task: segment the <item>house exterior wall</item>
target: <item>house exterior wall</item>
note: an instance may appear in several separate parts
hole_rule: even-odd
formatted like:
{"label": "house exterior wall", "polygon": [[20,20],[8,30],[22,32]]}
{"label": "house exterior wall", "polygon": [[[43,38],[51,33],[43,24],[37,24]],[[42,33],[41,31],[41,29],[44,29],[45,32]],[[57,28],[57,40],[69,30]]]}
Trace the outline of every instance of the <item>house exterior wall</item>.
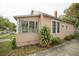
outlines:
{"label": "house exterior wall", "polygon": [[[21,26],[21,21],[20,23],[21,20],[28,21],[37,21],[38,23],[39,18],[37,17],[29,17],[27,18],[19,18],[17,21],[18,25],[16,37],[16,44],[18,47],[21,46],[32,44],[40,43],[39,42],[39,38],[38,33],[35,32],[34,34],[34,32],[22,33],[21,28],[20,24]],[[18,22],[18,20],[19,20],[19,21]]]}
{"label": "house exterior wall", "polygon": [[[73,25],[63,22],[55,20],[57,21],[55,22],[59,22],[60,24],[60,32],[58,33],[52,33],[52,32],[51,30],[51,34],[56,37],[60,37],[62,39],[66,36],[74,33],[75,29]],[[52,28],[52,27],[51,26],[51,28]],[[66,29],[66,27],[67,27],[67,28]]]}
{"label": "house exterior wall", "polygon": [[39,42],[38,34],[36,33],[19,33],[21,34],[17,34],[16,37],[16,44],[18,47],[21,46],[32,44],[40,43]]}
{"label": "house exterior wall", "polygon": [[[40,29],[44,26],[45,26],[49,27],[50,31],[51,34],[56,37],[60,37],[62,40],[66,35],[73,34],[75,30],[75,29],[73,25],[67,23],[57,20],[53,19],[49,17],[43,16],[41,13],[40,17],[31,17],[25,18],[21,18],[18,20],[31,21],[38,21],[39,23],[39,29]],[[29,33],[24,33],[17,31],[18,32],[16,36],[16,40],[18,48],[20,46],[22,46],[32,44],[40,43],[39,42],[39,34],[37,33],[31,33],[27,32]],[[52,33],[52,21],[55,21],[60,23],[60,33]],[[21,28],[20,24],[19,26],[18,24],[18,29],[17,30]],[[67,30],[66,27],[66,26],[68,26]],[[64,26],[64,27],[63,28],[63,26]]]}
{"label": "house exterior wall", "polygon": [[[45,26],[49,27],[51,34],[55,37],[60,37],[62,39],[66,36],[74,33],[75,29],[73,25],[68,23],[57,20],[47,17],[42,18],[45,20],[42,21],[42,25]],[[60,32],[58,33],[53,33],[52,30],[53,25],[52,27],[52,21],[55,21],[60,23]],[[67,25],[67,30],[66,28]],[[63,26],[64,26],[64,27],[63,28]]]}

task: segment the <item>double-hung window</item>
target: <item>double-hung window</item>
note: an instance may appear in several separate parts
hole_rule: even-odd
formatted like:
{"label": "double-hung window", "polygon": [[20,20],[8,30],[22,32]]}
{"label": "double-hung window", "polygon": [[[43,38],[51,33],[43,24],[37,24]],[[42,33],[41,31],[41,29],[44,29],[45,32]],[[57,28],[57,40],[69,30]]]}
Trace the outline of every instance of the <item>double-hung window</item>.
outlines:
{"label": "double-hung window", "polygon": [[60,31],[60,23],[55,21],[52,21],[52,32],[55,33],[59,33]]}
{"label": "double-hung window", "polygon": [[60,24],[61,23],[57,22],[57,33],[61,32],[60,31]]}
{"label": "double-hung window", "polygon": [[52,29],[53,33],[56,33],[56,22],[54,20],[52,23],[53,28],[52,26]]}

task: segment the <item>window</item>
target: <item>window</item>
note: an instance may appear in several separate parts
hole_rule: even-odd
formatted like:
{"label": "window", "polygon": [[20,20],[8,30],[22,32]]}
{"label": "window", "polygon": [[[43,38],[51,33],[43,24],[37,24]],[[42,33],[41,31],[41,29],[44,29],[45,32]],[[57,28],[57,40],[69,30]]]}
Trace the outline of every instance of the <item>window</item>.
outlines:
{"label": "window", "polygon": [[22,32],[28,32],[28,22],[26,21],[22,21]]}
{"label": "window", "polygon": [[53,28],[52,26],[53,30],[52,28],[53,33],[56,33],[56,22],[55,21],[51,22],[54,24],[52,24]]}
{"label": "window", "polygon": [[38,22],[35,22],[34,32],[37,32],[38,30]]}
{"label": "window", "polygon": [[61,26],[64,28],[64,25]]}
{"label": "window", "polygon": [[57,33],[61,32],[60,31],[60,24],[61,23],[57,22]]}
{"label": "window", "polygon": [[68,28],[68,26],[66,26],[66,31]]}
{"label": "window", "polygon": [[29,32],[34,32],[34,23],[35,22],[31,21],[29,23]]}
{"label": "window", "polygon": [[55,33],[59,33],[60,31],[60,23],[55,21],[53,21],[52,24],[53,28],[52,26],[52,32]]}
{"label": "window", "polygon": [[21,21],[22,32],[24,33],[27,32],[37,32],[38,28],[38,22],[32,21]]}

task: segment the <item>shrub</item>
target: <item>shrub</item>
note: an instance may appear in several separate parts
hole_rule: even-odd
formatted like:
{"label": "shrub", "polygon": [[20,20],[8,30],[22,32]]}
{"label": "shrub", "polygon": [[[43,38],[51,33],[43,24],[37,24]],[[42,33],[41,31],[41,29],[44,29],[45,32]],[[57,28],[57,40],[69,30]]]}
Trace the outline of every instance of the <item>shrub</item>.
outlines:
{"label": "shrub", "polygon": [[64,40],[71,40],[75,38],[74,34],[70,34],[70,35],[64,37]]}
{"label": "shrub", "polygon": [[11,48],[15,49],[16,47],[16,39],[14,37],[12,41],[12,45],[13,47]]}
{"label": "shrub", "polygon": [[73,34],[70,35],[71,39],[75,39],[77,37]]}
{"label": "shrub", "polygon": [[78,31],[74,33],[75,38],[77,38],[78,40],[79,36],[79,32]]}
{"label": "shrub", "polygon": [[41,46],[48,46],[50,43],[50,31],[48,27],[44,26],[40,31],[40,42]]}
{"label": "shrub", "polygon": [[55,44],[56,45],[62,43],[62,40],[58,37],[51,37],[51,44]]}

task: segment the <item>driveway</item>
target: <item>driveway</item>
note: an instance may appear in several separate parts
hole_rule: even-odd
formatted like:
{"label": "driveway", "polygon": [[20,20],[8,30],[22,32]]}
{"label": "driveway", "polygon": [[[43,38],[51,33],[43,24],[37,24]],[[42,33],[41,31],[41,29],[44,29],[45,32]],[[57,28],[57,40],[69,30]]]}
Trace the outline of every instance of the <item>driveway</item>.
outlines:
{"label": "driveway", "polygon": [[69,41],[59,45],[51,48],[47,50],[36,53],[35,53],[30,56],[79,56],[79,41],[77,40],[71,40],[73,41]]}

